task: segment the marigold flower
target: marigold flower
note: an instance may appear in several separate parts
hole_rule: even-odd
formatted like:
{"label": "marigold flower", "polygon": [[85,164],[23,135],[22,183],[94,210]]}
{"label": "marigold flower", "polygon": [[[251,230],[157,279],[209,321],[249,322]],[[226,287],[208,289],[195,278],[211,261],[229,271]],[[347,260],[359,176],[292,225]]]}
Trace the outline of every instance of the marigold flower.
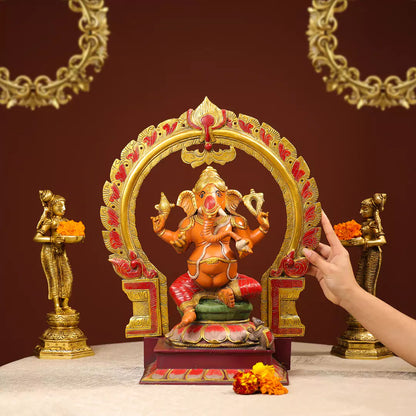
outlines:
{"label": "marigold flower", "polygon": [[265,375],[267,376],[262,377],[260,383],[260,390],[262,394],[276,395],[280,395],[287,394],[288,392],[287,388],[286,388],[281,384],[279,380],[275,375],[271,376],[269,375]]}
{"label": "marigold flower", "polygon": [[236,373],[234,377],[233,390],[238,394],[252,394],[258,391],[259,385],[258,379],[252,371],[248,370],[248,371]]}
{"label": "marigold flower", "polygon": [[275,372],[274,367],[271,365],[266,365],[261,362],[258,362],[253,366],[252,371],[255,375],[261,378],[261,377],[268,376],[273,376]]}
{"label": "marigold flower", "polygon": [[361,230],[361,225],[354,220],[351,220],[351,221],[340,223],[334,226],[334,230],[336,234],[340,240],[348,240],[356,237],[360,237],[362,235]]}
{"label": "marigold flower", "polygon": [[81,221],[77,222],[76,222],[72,220],[68,220],[70,221],[61,221],[58,226],[57,231],[58,234],[65,236],[84,236],[85,234],[85,227],[83,223]]}

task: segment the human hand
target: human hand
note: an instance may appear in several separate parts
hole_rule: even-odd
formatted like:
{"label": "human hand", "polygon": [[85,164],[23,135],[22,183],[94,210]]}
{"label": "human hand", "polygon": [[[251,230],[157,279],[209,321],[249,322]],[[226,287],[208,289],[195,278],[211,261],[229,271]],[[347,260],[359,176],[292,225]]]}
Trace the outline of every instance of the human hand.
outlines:
{"label": "human hand", "polygon": [[60,244],[65,242],[65,237],[59,234],[54,235],[56,236],[51,236],[51,242],[55,244]]}
{"label": "human hand", "polygon": [[151,217],[151,218],[153,226],[153,229],[155,233],[158,233],[162,231],[165,225],[167,216],[163,215],[157,215],[159,216]]}
{"label": "human hand", "polygon": [[322,212],[322,218],[321,222],[330,246],[320,243],[316,251],[314,251],[304,248],[303,253],[311,264],[307,274],[316,277],[327,299],[336,304],[342,306],[343,301],[355,290],[360,288],[354,276],[348,252],[342,245],[340,241],[336,235],[328,218],[324,212]]}

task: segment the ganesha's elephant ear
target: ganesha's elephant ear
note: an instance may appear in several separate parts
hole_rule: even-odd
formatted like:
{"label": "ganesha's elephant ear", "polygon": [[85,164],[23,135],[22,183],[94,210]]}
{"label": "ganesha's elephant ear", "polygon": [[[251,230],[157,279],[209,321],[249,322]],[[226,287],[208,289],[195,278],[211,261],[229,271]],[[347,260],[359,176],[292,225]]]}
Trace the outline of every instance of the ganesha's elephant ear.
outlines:
{"label": "ganesha's elephant ear", "polygon": [[180,206],[185,212],[187,216],[190,216],[194,214],[197,210],[197,206],[195,196],[193,192],[189,190],[185,190],[180,193],[177,200],[177,206]]}
{"label": "ganesha's elephant ear", "polygon": [[228,211],[232,214],[237,214],[236,210],[238,206],[242,200],[242,196],[240,192],[236,190],[227,190],[226,195],[226,207]]}

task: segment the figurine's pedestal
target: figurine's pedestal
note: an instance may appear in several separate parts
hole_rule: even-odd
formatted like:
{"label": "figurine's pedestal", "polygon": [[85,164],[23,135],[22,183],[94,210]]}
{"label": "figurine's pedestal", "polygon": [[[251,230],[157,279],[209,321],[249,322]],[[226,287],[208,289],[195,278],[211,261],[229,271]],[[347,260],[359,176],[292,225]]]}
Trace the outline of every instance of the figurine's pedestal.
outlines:
{"label": "figurine's pedestal", "polygon": [[273,357],[274,349],[266,349],[259,346],[243,348],[184,348],[172,346],[166,339],[162,338],[144,338],[144,357],[145,371],[140,383],[153,384],[232,384],[234,375],[239,371],[248,370],[258,362],[274,366],[276,372],[281,379],[282,384],[288,385],[288,378],[287,371]]}
{"label": "figurine's pedestal", "polygon": [[35,355],[40,358],[51,359],[71,359],[94,355],[93,351],[86,343],[87,339],[82,331],[78,328],[79,320],[79,313],[61,314],[47,313],[47,321],[49,328],[44,332],[40,338],[40,344],[35,347]]}
{"label": "figurine's pedestal", "polygon": [[380,359],[393,356],[392,352],[380,342],[355,319],[350,315],[347,320],[348,327],[344,334],[341,337],[337,338],[337,345],[333,346],[330,353],[342,358],[353,359]]}

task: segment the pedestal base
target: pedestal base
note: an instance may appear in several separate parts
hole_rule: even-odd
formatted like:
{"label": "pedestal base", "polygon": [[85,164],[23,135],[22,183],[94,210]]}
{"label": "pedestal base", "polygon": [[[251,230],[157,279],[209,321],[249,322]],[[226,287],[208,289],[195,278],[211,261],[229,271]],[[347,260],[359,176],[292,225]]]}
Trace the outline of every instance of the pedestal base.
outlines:
{"label": "pedestal base", "polygon": [[288,385],[288,373],[273,357],[274,349],[266,349],[260,346],[243,348],[181,348],[170,345],[165,338],[154,339],[148,338],[144,340],[145,360],[145,371],[140,383],[145,384],[232,384],[234,375],[239,371],[248,370],[258,362],[274,366],[276,372],[281,380],[282,384]]}
{"label": "pedestal base", "polygon": [[84,357],[94,355],[93,351],[86,343],[87,339],[82,331],[78,328],[79,318],[79,313],[65,314],[61,314],[47,313],[47,321],[49,328],[44,332],[40,338],[40,344],[36,346],[34,352],[37,357],[44,359],[71,359]]}
{"label": "pedestal base", "polygon": [[378,341],[376,337],[368,331],[353,317],[349,314],[347,321],[347,329],[341,337],[337,339],[337,345],[332,347],[331,354],[335,355],[342,358],[355,359],[380,359],[392,356],[392,352],[386,347]]}
{"label": "pedestal base", "polygon": [[338,344],[332,347],[331,354],[335,355],[342,358],[351,359],[380,359],[389,357],[393,355],[391,351],[381,343],[376,340],[374,341],[363,341],[351,340],[347,339],[340,337],[342,338],[338,338]]}

